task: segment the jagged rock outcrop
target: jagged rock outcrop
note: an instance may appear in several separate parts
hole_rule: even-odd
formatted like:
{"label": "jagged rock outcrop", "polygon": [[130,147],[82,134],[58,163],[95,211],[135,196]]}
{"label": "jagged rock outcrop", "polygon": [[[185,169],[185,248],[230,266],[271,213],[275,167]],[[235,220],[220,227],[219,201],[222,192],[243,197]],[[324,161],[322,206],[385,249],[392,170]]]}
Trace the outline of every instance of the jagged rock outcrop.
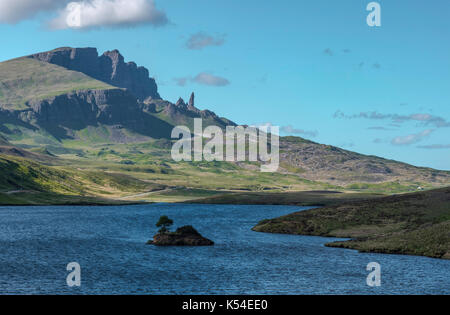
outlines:
{"label": "jagged rock outcrop", "polygon": [[[87,124],[104,123],[105,117],[109,117],[108,124],[117,123],[127,117],[136,115],[135,109],[139,107],[142,112],[160,117],[174,125],[192,125],[192,118],[203,118],[205,126],[214,125],[224,128],[228,125],[236,125],[232,122],[220,117],[208,110],[201,110],[195,107],[195,93],[191,94],[187,104],[181,97],[175,104],[162,100],[158,92],[155,80],[149,77],[149,71],[143,67],[139,67],[133,62],[125,63],[124,58],[117,50],[108,51],[99,56],[96,48],[77,48],[63,47],[51,51],[35,54],[28,57],[60,66],[70,70],[81,72],[93,78],[111,85],[125,89],[136,98],[134,107],[130,98],[124,101],[119,98],[114,102],[108,101],[109,105],[120,105],[122,101],[124,105],[134,109],[129,112],[114,111],[114,116],[110,107],[106,107],[107,113],[103,110],[96,114],[79,105],[82,103],[91,104],[90,99],[84,99],[78,104],[73,96],[68,97],[62,96],[51,99],[46,104],[46,101],[28,102],[33,108],[32,112],[21,112],[21,117],[25,121],[37,120],[39,125],[52,122],[64,125],[69,129],[78,128]],[[50,113],[46,108],[51,104],[55,107]],[[114,120],[116,116],[120,118],[119,121]],[[98,94],[94,99],[99,98]],[[164,134],[169,134],[165,130]]]}
{"label": "jagged rock outcrop", "polygon": [[[131,62],[125,63],[124,58],[117,50],[108,51],[99,56],[96,48],[71,48],[67,47],[31,55],[21,59],[25,68],[28,63],[42,65],[30,61],[29,58],[56,65],[65,69],[57,69],[62,72],[69,83],[73,70],[113,86],[97,88],[94,81],[92,85],[71,90],[68,83],[65,92],[59,92],[58,83],[54,82],[47,86],[46,82],[37,80],[36,85],[53,96],[36,97],[32,93],[23,98],[23,107],[0,106],[0,133],[7,135],[26,133],[25,129],[35,132],[42,129],[59,140],[68,138],[76,139],[83,135],[77,132],[87,128],[102,126],[101,137],[107,137],[111,142],[127,143],[134,140],[141,141],[146,137],[171,139],[171,132],[174,126],[182,125],[193,126],[193,118],[204,118],[204,126],[217,125],[222,128],[234,123],[216,116],[213,112],[199,110],[195,105],[193,92],[187,104],[181,97],[176,104],[160,99],[154,79],[149,78],[148,70]],[[33,72],[19,79],[34,82]],[[44,66],[37,69],[44,73],[51,70]],[[20,126],[25,128],[15,128],[9,126]],[[78,77],[74,74],[74,84]]]}
{"label": "jagged rock outcrop", "polygon": [[125,63],[124,58],[118,50],[108,51],[99,56],[96,48],[70,48],[60,48],[47,52],[40,53],[29,56],[31,58],[61,66],[68,69],[81,72],[91,77],[114,86],[127,89],[140,100],[143,101],[149,98],[154,99],[161,99],[158,90],[157,85],[154,79],[149,77],[149,71],[144,67],[139,67],[133,62]]}
{"label": "jagged rock outcrop", "polygon": [[224,129],[228,126],[236,126],[235,123],[225,118],[220,117],[213,112],[208,110],[201,110],[195,107],[194,93],[192,93],[188,105],[181,96],[175,104],[165,101],[155,101],[149,100],[145,102],[146,106],[146,110],[150,111],[157,112],[157,108],[161,108],[162,115],[169,118],[175,125],[191,125],[186,119],[203,118],[203,127],[214,125]]}
{"label": "jagged rock outcrop", "polygon": [[180,97],[176,104],[174,104],[178,107],[184,107],[182,108],[186,107],[186,105],[183,99],[183,98]]}
{"label": "jagged rock outcrop", "polygon": [[192,93],[189,100],[188,106],[195,107],[195,95],[193,91]]}
{"label": "jagged rock outcrop", "polygon": [[172,126],[152,116],[143,113],[142,106],[137,100],[128,90],[118,89],[112,89],[108,90],[91,90],[81,91],[65,94],[42,100],[37,100],[26,102],[29,109],[15,112],[17,119],[43,128],[57,138],[70,138],[73,131],[80,130],[90,126],[94,127],[101,124],[111,126],[118,130],[125,128],[142,135],[157,138],[165,138],[169,137]]}

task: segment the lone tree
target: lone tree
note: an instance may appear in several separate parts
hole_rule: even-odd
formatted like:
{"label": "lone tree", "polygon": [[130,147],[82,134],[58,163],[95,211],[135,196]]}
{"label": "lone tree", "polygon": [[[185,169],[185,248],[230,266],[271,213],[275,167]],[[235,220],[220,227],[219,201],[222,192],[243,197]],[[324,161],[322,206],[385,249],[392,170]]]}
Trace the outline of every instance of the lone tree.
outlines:
{"label": "lone tree", "polygon": [[169,219],[168,216],[161,216],[159,220],[156,225],[159,229],[160,227],[159,233],[162,234],[163,234],[169,231],[168,228],[174,224],[173,220]]}

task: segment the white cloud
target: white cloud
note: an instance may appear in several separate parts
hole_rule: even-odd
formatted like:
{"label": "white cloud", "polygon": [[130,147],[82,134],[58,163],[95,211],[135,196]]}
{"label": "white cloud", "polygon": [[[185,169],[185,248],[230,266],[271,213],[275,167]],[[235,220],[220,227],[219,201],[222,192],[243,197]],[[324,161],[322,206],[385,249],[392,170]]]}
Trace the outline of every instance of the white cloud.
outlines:
{"label": "white cloud", "polygon": [[348,115],[339,110],[334,114],[334,118],[349,119],[356,119],[361,118],[375,120],[384,120],[389,119],[396,123],[402,123],[412,121],[421,123],[423,125],[432,125],[438,128],[450,127],[450,122],[445,119],[446,118],[425,113],[416,113],[408,115],[392,114],[387,114],[379,113],[375,111],[371,112],[362,112],[358,114]]}
{"label": "white cloud", "polygon": [[427,149],[432,149],[430,150],[437,149],[435,150],[440,149],[450,149],[450,144],[435,144],[431,145],[428,145],[418,146],[418,148]]}
{"label": "white cloud", "polygon": [[259,123],[250,125],[249,127],[252,127],[256,128],[262,132],[266,133],[270,132],[271,133],[279,136],[280,134],[280,127],[278,126],[273,125],[271,122],[266,122],[262,123]]}
{"label": "white cloud", "polygon": [[31,18],[41,11],[48,11],[57,9],[66,5],[70,0],[0,0],[0,23],[5,23],[14,24],[27,19]]}
{"label": "white cloud", "polygon": [[230,84],[230,83],[227,79],[204,72],[203,72],[199,74],[193,79],[194,82],[205,85],[214,86],[225,86]]}
{"label": "white cloud", "polygon": [[221,87],[226,86],[230,84],[230,81],[225,78],[211,74],[206,72],[201,72],[203,73],[200,73],[194,77],[190,76],[173,78],[173,79],[178,86],[185,86],[189,83],[196,83],[204,85]]}
{"label": "white cloud", "polygon": [[142,24],[149,24],[155,26],[161,26],[168,23],[168,19],[166,15],[163,11],[157,9],[153,0],[82,0],[84,1],[73,2],[69,3],[66,8],[60,11],[57,17],[50,22],[51,29],[62,29],[73,28],[86,29],[102,27],[132,26]]}
{"label": "white cloud", "polygon": [[[155,26],[161,26],[168,23],[168,19],[166,15],[163,11],[157,9],[154,0],[83,0],[79,1],[63,0],[0,0],[0,23],[14,24],[24,20],[30,19],[41,12],[56,12],[57,16],[49,22],[50,28],[55,29],[65,29],[76,26],[81,29],[86,29],[100,27],[132,26],[142,24],[149,24]],[[79,24],[74,25],[72,21],[79,21]]]}
{"label": "white cloud", "polygon": [[380,138],[377,138],[373,140],[373,143],[379,144],[384,142],[384,140]]}
{"label": "white cloud", "polygon": [[391,143],[394,145],[408,145],[413,144],[419,142],[430,135],[433,131],[432,129],[428,129],[416,134],[412,134],[405,136],[400,136],[393,139]]}
{"label": "white cloud", "polygon": [[208,46],[219,46],[223,45],[225,41],[225,37],[224,35],[218,36],[216,38],[212,36],[202,32],[201,32],[194,34],[190,37],[186,43],[186,47],[189,49],[194,50],[200,50]]}
{"label": "white cloud", "polygon": [[173,79],[179,87],[180,86],[186,86],[187,82],[188,84],[189,78],[185,77],[180,77],[182,78],[175,78]]}
{"label": "white cloud", "polygon": [[295,134],[308,136],[313,137],[317,137],[318,133],[317,131],[310,131],[302,129],[295,128],[291,125],[286,125],[288,126],[283,126],[281,127],[281,131],[287,134]]}
{"label": "white cloud", "polygon": [[333,51],[329,48],[328,48],[324,50],[323,53],[329,56],[333,56],[334,55]]}

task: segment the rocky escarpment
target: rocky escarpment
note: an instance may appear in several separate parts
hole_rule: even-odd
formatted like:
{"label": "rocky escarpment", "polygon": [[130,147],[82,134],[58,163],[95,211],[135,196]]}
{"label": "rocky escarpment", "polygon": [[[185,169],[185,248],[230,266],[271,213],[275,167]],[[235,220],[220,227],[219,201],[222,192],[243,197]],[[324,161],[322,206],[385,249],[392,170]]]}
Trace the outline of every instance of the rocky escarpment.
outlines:
{"label": "rocky escarpment", "polygon": [[108,90],[92,90],[78,91],[66,94],[56,96],[42,100],[33,100],[26,103],[28,109],[19,111],[8,111],[0,110],[0,118],[6,119],[27,124],[26,128],[42,128],[58,139],[68,138],[72,138],[74,131],[83,129],[90,126],[107,125],[112,126],[116,129],[120,129],[124,128],[142,135],[157,138],[166,138],[170,136],[171,126],[157,118],[143,113],[142,105],[137,101],[136,97],[127,90],[119,89],[112,89]]}
{"label": "rocky escarpment", "polygon": [[[150,78],[148,70],[132,62],[124,63],[124,57],[116,50],[108,51],[99,56],[96,48],[73,48],[67,47],[35,54],[22,58],[23,62],[14,64],[15,69],[28,68],[37,65],[29,64],[25,60],[42,63],[48,63],[52,68],[42,66],[22,77],[14,78],[17,86],[25,85],[24,80],[34,81],[33,93],[25,94],[15,107],[0,105],[0,121],[14,125],[20,125],[28,129],[44,129],[57,138],[73,137],[75,132],[89,126],[96,126],[100,124],[123,126],[142,135],[157,138],[170,138],[173,126],[186,125],[192,129],[194,118],[202,118],[204,126],[216,125],[223,128],[234,123],[207,110],[200,110],[195,107],[195,97],[193,92],[188,103],[181,99],[175,104],[161,99],[154,79]],[[84,77],[76,76],[77,72],[97,80],[85,84],[76,84]],[[59,87],[59,81],[48,81],[47,77],[56,78],[60,76],[64,78],[64,88]],[[0,125],[0,132],[11,134],[12,130]],[[105,86],[99,86],[97,81],[104,82]],[[46,95],[59,95],[53,98]],[[40,71],[41,76],[34,75]],[[73,76],[72,85],[70,80]]]}
{"label": "rocky escarpment", "polygon": [[160,99],[157,86],[155,80],[149,77],[149,71],[143,67],[139,67],[133,62],[124,63],[124,58],[118,50],[108,51],[99,56],[96,48],[59,48],[51,51],[40,53],[29,56],[31,58],[61,66],[67,69],[81,72],[91,77],[114,86],[127,89],[141,101],[149,98],[156,99]]}
{"label": "rocky escarpment", "polygon": [[210,246],[214,245],[214,242],[204,237],[197,231],[191,226],[183,226],[185,227],[177,228],[176,232],[170,233],[160,233],[155,235],[152,241],[149,241],[148,244],[158,246]]}
{"label": "rocky escarpment", "polygon": [[213,112],[208,110],[201,110],[195,107],[195,96],[193,92],[188,103],[185,102],[183,98],[179,98],[175,104],[167,101],[159,100],[146,100],[144,103],[144,111],[154,114],[159,114],[174,125],[186,125],[192,128],[193,120],[195,118],[199,118],[203,119],[203,127],[214,125],[224,129],[228,126],[238,126],[233,121],[220,117]]}
{"label": "rocky escarpment", "polygon": [[208,110],[200,110],[193,105],[193,103],[186,104],[184,100],[181,97],[176,104],[168,103],[164,110],[164,114],[173,119],[177,119],[177,116],[186,117],[196,118],[211,119],[216,121],[219,126],[225,123],[213,112]]}
{"label": "rocky escarpment", "polygon": [[33,112],[36,119],[39,125],[46,124],[59,124],[67,127],[71,129],[81,129],[88,125],[93,125],[98,123],[111,124],[136,122],[138,111],[136,98],[125,90],[115,89],[110,90],[95,90],[79,91],[54,97],[44,100],[29,101],[27,104]]}

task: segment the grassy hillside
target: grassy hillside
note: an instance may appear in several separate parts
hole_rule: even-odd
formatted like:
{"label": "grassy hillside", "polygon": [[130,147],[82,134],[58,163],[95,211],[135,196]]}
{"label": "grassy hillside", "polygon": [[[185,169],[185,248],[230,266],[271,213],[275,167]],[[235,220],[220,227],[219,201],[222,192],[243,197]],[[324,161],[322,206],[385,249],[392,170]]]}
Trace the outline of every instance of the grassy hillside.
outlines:
{"label": "grassy hillside", "polygon": [[89,77],[79,72],[71,71],[59,66],[29,58],[20,58],[0,63],[0,106],[7,109],[22,109],[26,108],[25,102],[32,100],[39,100],[68,93],[73,91],[84,90],[110,89],[115,88],[107,84]]}
{"label": "grassy hillside", "polygon": [[[318,199],[325,201],[328,197],[317,194],[311,196],[302,196],[300,202],[296,195],[298,191],[325,190],[348,192],[390,194],[411,191],[416,191],[418,187],[431,188],[433,184],[413,179],[409,182],[396,180],[378,183],[344,184],[330,184],[325,181],[306,179],[303,173],[291,168],[287,172],[284,167],[277,173],[260,173],[259,163],[194,162],[185,162],[175,163],[170,156],[171,141],[165,140],[154,140],[149,142],[116,144],[109,142],[107,137],[102,138],[99,133],[90,131],[80,140],[66,140],[42,145],[32,142],[30,137],[16,142],[42,156],[53,158],[58,158],[58,165],[88,172],[110,172],[165,186],[182,188],[163,195],[157,194],[138,196],[132,200],[161,201],[183,201],[215,196],[215,199],[202,201],[213,203],[268,203],[315,204],[325,204]],[[214,191],[216,192],[194,196],[188,194],[184,197],[179,195],[184,191]],[[280,194],[285,192],[289,194]]]}
{"label": "grassy hillside", "polygon": [[442,187],[450,184],[450,172],[415,166],[404,163],[375,156],[368,156],[336,147],[312,142],[298,137],[283,137],[280,142],[280,154],[281,166],[289,173],[295,173],[306,179],[325,182],[347,188],[348,190],[382,193],[386,192],[397,193],[415,191],[420,187],[427,189]]}
{"label": "grassy hillside", "polygon": [[46,166],[27,159],[7,155],[0,155],[0,204],[46,204],[87,203],[116,204],[124,197],[145,191],[156,191],[164,189],[164,186],[143,181],[126,175],[113,173],[83,171],[65,166]]}
{"label": "grassy hillside", "polygon": [[1,146],[5,146],[10,145],[6,138],[4,138],[1,134],[0,136],[0,144]]}
{"label": "grassy hillside", "polygon": [[326,244],[329,246],[355,249],[366,252],[419,255],[450,259],[450,187],[441,189],[409,194],[392,196],[362,201],[349,202],[338,205],[296,213],[275,219],[265,220],[254,227],[255,231],[261,232],[351,238],[351,241]]}

